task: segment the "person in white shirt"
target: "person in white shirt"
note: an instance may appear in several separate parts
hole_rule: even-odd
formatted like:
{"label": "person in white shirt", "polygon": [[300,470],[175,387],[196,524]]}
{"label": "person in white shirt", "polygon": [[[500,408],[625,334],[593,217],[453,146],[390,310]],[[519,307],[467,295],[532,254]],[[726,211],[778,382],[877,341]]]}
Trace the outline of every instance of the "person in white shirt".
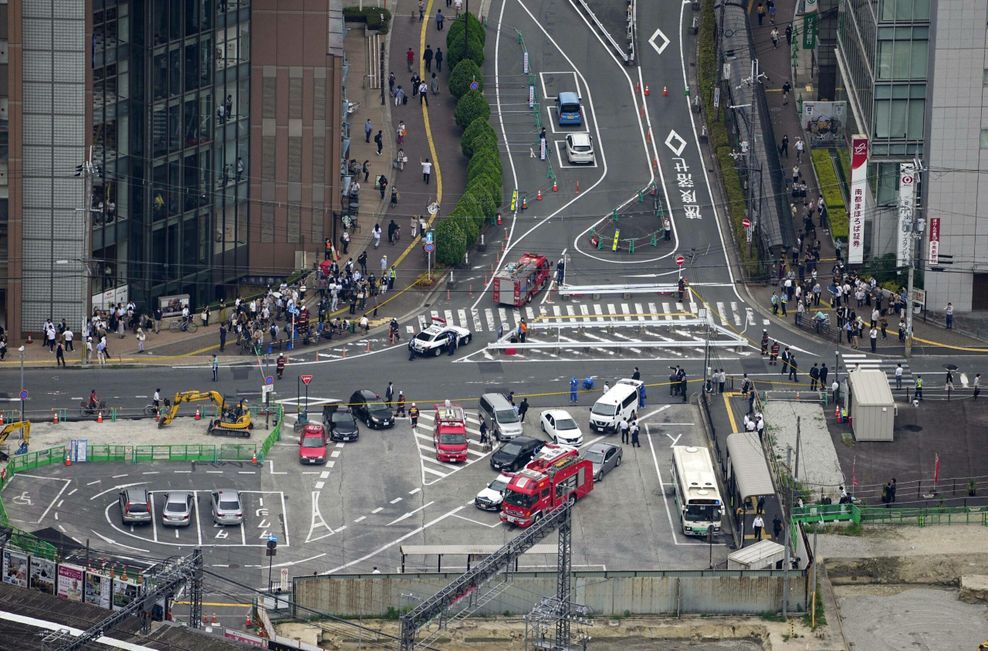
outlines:
{"label": "person in white shirt", "polygon": [[63,334],[65,345],[67,351],[73,351],[74,349],[73,344],[74,334],[70,328],[67,328]]}

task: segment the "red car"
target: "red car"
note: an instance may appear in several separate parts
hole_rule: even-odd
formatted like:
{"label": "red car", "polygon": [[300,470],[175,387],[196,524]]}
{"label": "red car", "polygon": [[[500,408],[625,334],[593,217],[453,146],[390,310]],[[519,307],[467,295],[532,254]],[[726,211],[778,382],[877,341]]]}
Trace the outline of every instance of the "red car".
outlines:
{"label": "red car", "polygon": [[326,431],[323,425],[318,423],[309,423],[304,426],[300,435],[299,446],[299,461],[303,464],[324,464],[327,459],[327,436]]}

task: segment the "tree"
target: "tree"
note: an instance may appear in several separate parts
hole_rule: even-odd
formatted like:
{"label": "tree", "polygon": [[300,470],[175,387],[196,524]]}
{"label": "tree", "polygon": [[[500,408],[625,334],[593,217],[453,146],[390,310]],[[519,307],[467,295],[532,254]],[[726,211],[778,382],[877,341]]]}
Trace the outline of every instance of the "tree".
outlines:
{"label": "tree", "polygon": [[474,197],[482,209],[482,214],[485,219],[489,219],[495,215],[497,211],[498,205],[495,195],[491,192],[492,182],[488,176],[480,176],[469,182],[465,191]]}
{"label": "tree", "polygon": [[490,107],[485,97],[478,91],[469,91],[458,100],[455,112],[455,119],[456,123],[460,128],[465,130],[471,122],[478,118],[489,119],[490,115]]}
{"label": "tree", "polygon": [[435,226],[436,258],[437,262],[451,266],[461,264],[464,259],[466,251],[466,237],[456,219],[450,216],[439,220]]}
{"label": "tree", "polygon": [[500,179],[502,170],[501,171],[499,158],[490,156],[487,151],[481,150],[476,153],[471,159],[467,167],[467,180],[469,181],[477,176],[482,175],[490,176],[496,179]]}
{"label": "tree", "polygon": [[478,19],[471,13],[464,12],[461,16],[456,18],[449,26],[446,39],[447,47],[458,39],[462,41],[464,30],[468,24],[471,37],[477,35],[483,44],[486,42],[486,29]]}
{"label": "tree", "polygon": [[[482,131],[478,133],[471,139],[465,137],[461,143],[461,147],[464,155],[468,158],[472,158],[477,150],[485,148],[492,149],[498,151],[498,138],[492,129],[488,131]],[[486,120],[477,119],[472,124],[482,123],[486,125]]]}
{"label": "tree", "polygon": [[470,90],[470,85],[474,80],[478,83],[480,91],[483,91],[483,75],[479,66],[471,59],[463,59],[457,63],[450,75],[449,82],[449,90],[452,95],[458,99],[468,91]]}
{"label": "tree", "polygon": [[456,64],[465,59],[473,60],[478,66],[482,66],[485,59],[483,41],[472,33],[465,40],[462,36],[448,44],[447,49],[447,65],[450,66],[450,70],[455,69]]}

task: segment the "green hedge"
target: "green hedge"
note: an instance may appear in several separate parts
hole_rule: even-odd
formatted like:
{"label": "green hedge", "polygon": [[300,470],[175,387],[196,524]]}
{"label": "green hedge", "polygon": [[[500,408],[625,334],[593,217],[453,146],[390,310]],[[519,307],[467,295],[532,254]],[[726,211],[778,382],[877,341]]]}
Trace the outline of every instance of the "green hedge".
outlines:
{"label": "green hedge", "polygon": [[391,21],[391,13],[387,8],[381,7],[345,7],[343,10],[344,19],[348,22],[361,22],[366,23],[368,29],[376,30],[381,34],[387,34],[389,30]]}
{"label": "green hedge", "polygon": [[456,125],[463,131],[475,120],[481,118],[485,120],[489,119],[491,113],[490,106],[488,102],[481,92],[477,91],[469,91],[458,100],[454,113]]}
{"label": "green hedge", "polygon": [[466,237],[455,217],[450,216],[440,219],[435,226],[435,234],[437,245],[436,258],[438,263],[453,266],[459,264],[463,261],[466,250]]}
{"label": "green hedge", "polygon": [[482,44],[486,44],[486,31],[483,25],[475,15],[465,11],[461,16],[454,19],[448,27],[446,41],[447,47],[458,39],[462,41],[463,31],[468,23],[469,25],[471,39],[475,35],[478,37]]}
{"label": "green hedge", "polygon": [[811,157],[820,191],[826,205],[831,234],[834,239],[847,241],[849,234],[849,217],[839,182],[829,150],[820,148],[811,149]]}
{"label": "green hedge", "polygon": [[450,74],[449,83],[449,90],[452,95],[458,99],[468,92],[473,81],[478,83],[480,92],[484,88],[482,71],[478,65],[471,59],[464,59],[457,64]]}

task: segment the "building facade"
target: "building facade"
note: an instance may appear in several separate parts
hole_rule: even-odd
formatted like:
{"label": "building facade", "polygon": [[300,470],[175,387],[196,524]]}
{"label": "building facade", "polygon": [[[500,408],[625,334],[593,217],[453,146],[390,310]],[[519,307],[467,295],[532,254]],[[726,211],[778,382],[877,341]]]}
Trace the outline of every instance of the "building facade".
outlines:
{"label": "building facade", "polygon": [[[853,121],[848,133],[868,134],[870,142],[868,184],[867,254],[870,258],[895,253],[899,229],[900,163],[918,162],[923,168],[917,179],[916,213],[925,226],[914,251],[918,269],[922,269],[927,308],[942,311],[948,301],[958,310],[988,309],[988,219],[978,217],[982,187],[988,196],[988,83],[987,8],[985,4],[959,0],[842,0],[839,11],[836,49],[838,77],[836,83],[837,99],[847,99]],[[931,223],[933,237],[938,240],[931,254]]]}

